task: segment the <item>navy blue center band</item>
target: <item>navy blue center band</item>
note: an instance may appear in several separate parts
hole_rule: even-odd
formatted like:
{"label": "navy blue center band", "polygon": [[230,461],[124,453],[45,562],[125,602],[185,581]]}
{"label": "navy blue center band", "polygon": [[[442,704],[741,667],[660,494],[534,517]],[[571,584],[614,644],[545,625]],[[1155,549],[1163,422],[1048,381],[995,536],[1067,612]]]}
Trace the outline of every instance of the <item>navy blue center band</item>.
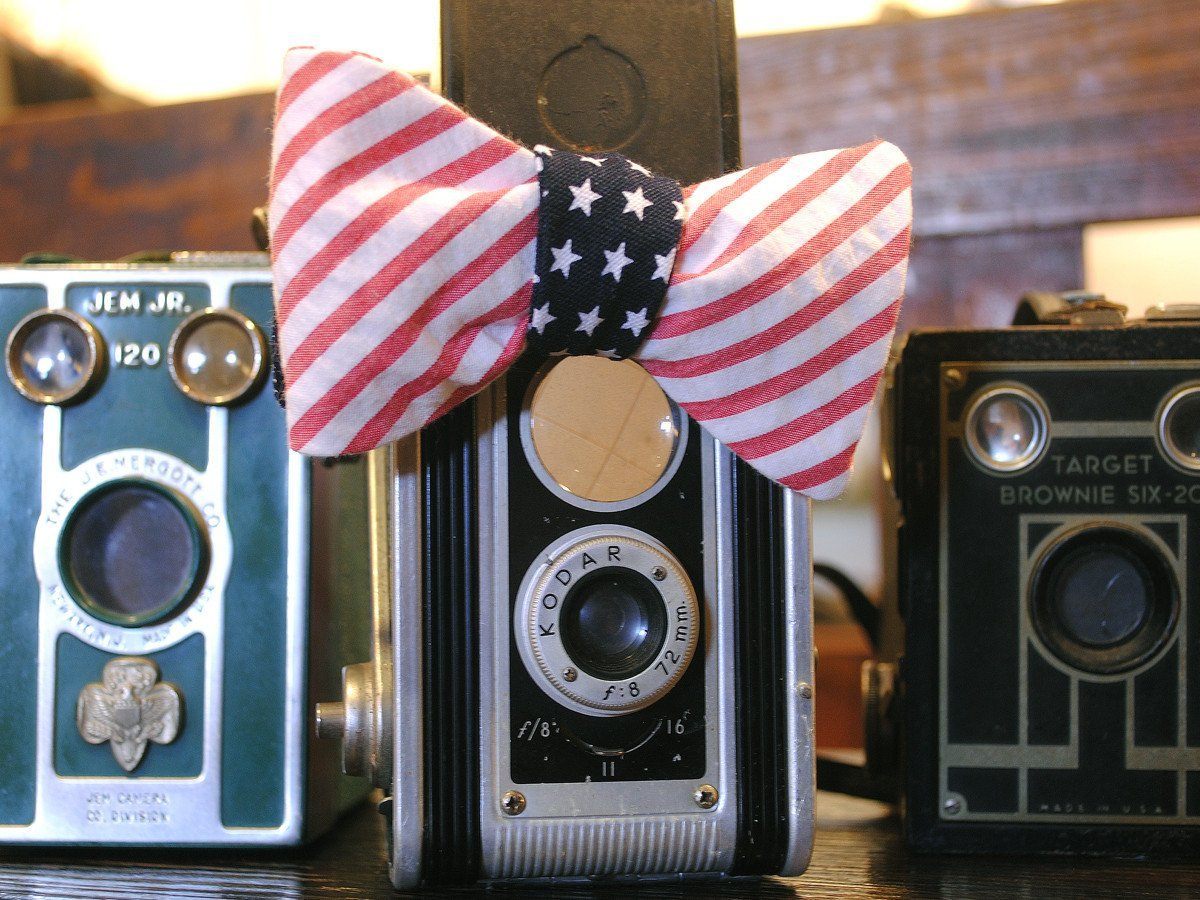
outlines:
{"label": "navy blue center band", "polygon": [[531,319],[527,337],[528,348],[543,355],[604,355],[617,360],[631,356],[649,335],[664,298],[683,227],[683,195],[679,182],[655,175],[625,157],[612,153],[589,156],[538,146],[539,186],[541,192]]}

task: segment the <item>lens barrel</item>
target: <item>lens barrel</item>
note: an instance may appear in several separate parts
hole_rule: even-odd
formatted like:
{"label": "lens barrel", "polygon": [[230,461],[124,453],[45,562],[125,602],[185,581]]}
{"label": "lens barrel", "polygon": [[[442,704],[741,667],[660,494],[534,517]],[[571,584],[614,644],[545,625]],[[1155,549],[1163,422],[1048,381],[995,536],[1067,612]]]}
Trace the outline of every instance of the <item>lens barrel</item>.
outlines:
{"label": "lens barrel", "polygon": [[1074,530],[1058,538],[1043,552],[1036,563],[1030,590],[1031,616],[1043,645],[1070,667],[1102,676],[1134,669],[1153,656],[1168,642],[1178,616],[1179,588],[1168,559],[1149,537],[1118,523],[1104,523]]}
{"label": "lens barrel", "polygon": [[594,716],[621,715],[647,707],[673,689],[691,662],[701,631],[699,606],[693,586],[679,562],[654,538],[633,529],[616,526],[597,526],[573,532],[543,553],[525,577],[513,625],[518,647],[530,676],[549,696],[566,707]]}
{"label": "lens barrel", "polygon": [[207,574],[209,554],[195,511],[170,489],[138,478],[109,482],[85,496],[70,514],[60,541],[60,565],[68,591],[83,608],[101,620],[126,627],[144,626],[169,618],[193,598]]}

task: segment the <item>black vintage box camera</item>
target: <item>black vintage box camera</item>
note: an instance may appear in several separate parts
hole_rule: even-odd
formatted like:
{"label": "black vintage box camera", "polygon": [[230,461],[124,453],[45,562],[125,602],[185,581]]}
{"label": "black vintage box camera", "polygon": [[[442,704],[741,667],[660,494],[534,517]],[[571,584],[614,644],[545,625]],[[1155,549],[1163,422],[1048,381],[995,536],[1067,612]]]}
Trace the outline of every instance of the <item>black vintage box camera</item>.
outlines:
{"label": "black vintage box camera", "polygon": [[900,781],[908,840],[917,849],[940,851],[1135,853],[1193,851],[1200,846],[1200,617],[1195,560],[1200,556],[1200,328],[1194,308],[1157,309],[1145,320],[1125,321],[1122,308],[1096,297],[1032,295],[1017,318],[1039,325],[998,330],[919,331],[909,337],[893,375],[893,482],[898,501],[898,601],[906,639],[897,681],[904,749]]}

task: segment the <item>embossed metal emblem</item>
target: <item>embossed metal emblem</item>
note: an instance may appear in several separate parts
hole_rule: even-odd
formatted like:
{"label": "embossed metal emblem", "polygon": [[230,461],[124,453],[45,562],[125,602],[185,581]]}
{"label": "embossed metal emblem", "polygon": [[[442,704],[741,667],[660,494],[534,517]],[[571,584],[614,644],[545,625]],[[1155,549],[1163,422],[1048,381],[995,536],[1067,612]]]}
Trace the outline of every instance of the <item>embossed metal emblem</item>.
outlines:
{"label": "embossed metal emblem", "polygon": [[183,709],[183,696],[177,687],[168,683],[159,683],[159,669],[153,661],[140,657],[119,657],[108,662],[103,669],[101,681],[85,685],[78,698],[76,720],[79,734],[92,745],[109,741],[116,761],[128,773],[139,765],[149,741],[167,745],[177,738]]}

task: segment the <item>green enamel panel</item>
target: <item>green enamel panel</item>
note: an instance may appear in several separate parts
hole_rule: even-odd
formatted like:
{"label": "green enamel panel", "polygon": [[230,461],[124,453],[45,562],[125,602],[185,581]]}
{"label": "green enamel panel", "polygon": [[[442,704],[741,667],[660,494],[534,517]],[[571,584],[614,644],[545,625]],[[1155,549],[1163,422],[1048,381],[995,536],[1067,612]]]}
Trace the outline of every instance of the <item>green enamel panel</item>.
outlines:
{"label": "green enamel panel", "polygon": [[108,744],[92,745],[79,735],[75,720],[77,699],[86,684],[100,681],[103,667],[113,656],[64,633],[58,638],[55,710],[54,769],[61,776],[95,776],[125,778],[152,777],[195,777],[201,774],[203,762],[204,704],[204,638],[195,634],[178,644],[161,652],[144,654],[159,666],[161,680],[176,685],[184,699],[183,725],[177,738],[170,745],[149,744],[141,763],[132,773],[126,773],[117,763]]}
{"label": "green enamel panel", "polygon": [[202,471],[206,466],[207,440],[207,407],[184,396],[172,381],[167,366],[167,346],[176,327],[188,313],[209,306],[209,287],[199,283],[147,284],[133,281],[119,285],[78,283],[67,287],[66,306],[88,319],[102,335],[106,344],[107,372],[97,391],[85,402],[64,409],[62,465],[67,470],[100,453],[132,447],[150,448],[173,455]]}
{"label": "green enamel panel", "polygon": [[[282,823],[284,812],[284,767],[286,743],[286,674],[287,458],[285,418],[268,385],[247,401],[229,409],[228,519],[234,541],[232,569],[226,594],[221,813],[222,822],[228,827],[274,827]],[[268,284],[241,284],[233,287],[230,305],[253,319],[267,333],[271,332],[272,294]]]}
{"label": "green enamel panel", "polygon": [[[4,500],[4,537],[0,544],[0,677],[0,728],[0,824],[29,824],[35,811],[35,765],[37,638],[39,590],[32,562],[32,538],[40,506],[40,450],[43,408],[23,398],[6,378],[0,375],[0,418],[7,438],[0,442],[0,486]],[[6,339],[16,323],[25,315],[46,305],[46,290],[32,286],[0,286],[0,339]]]}

